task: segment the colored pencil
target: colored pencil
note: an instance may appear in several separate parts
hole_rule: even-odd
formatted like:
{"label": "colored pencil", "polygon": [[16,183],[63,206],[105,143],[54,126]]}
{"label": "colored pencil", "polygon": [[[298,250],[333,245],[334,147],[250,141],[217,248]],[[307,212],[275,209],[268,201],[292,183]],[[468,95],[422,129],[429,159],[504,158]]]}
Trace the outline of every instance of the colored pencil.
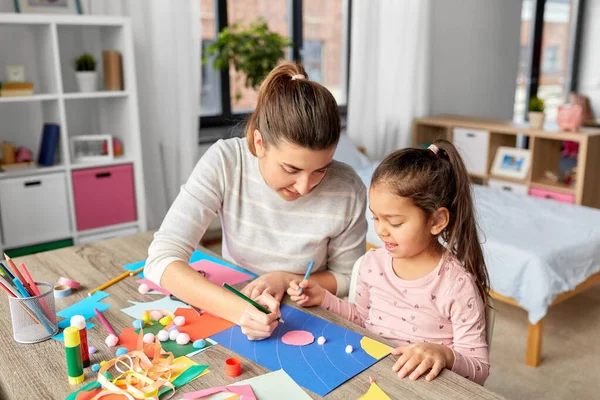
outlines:
{"label": "colored pencil", "polygon": [[[253,300],[249,298],[237,290],[226,283],[224,283],[223,286],[225,288],[239,297],[251,304],[255,307],[261,311],[266,314],[270,314],[272,312]],[[276,319],[281,323],[284,323],[283,319],[279,318]]]}
{"label": "colored pencil", "polygon": [[138,274],[139,273],[143,271],[144,267],[141,267],[137,269],[137,270],[129,272],[129,276],[133,276]]}
{"label": "colored pencil", "polygon": [[0,263],[0,267],[3,271],[4,275],[12,282],[12,279],[14,279],[14,275],[12,275],[8,268],[5,267],[4,264]]}
{"label": "colored pencil", "polygon": [[[40,296],[41,293],[34,280],[26,267],[24,263],[20,263],[19,266],[24,276],[28,281],[31,288],[34,296]],[[44,298],[40,298],[40,302],[46,314],[50,320],[54,323],[56,322],[55,314],[51,312]]]}
{"label": "colored pencil", "polygon": [[[306,272],[303,280],[308,280],[308,279],[310,275],[314,265],[314,261],[311,261],[308,268]],[[299,288],[299,293],[300,295],[303,291],[303,288]]]}
{"label": "colored pencil", "polygon": [[[8,288],[4,283],[0,282],[0,287],[5,290],[10,297],[16,298],[20,298],[20,296],[16,290],[11,288],[13,287],[9,285]],[[30,316],[36,323],[41,324],[41,323],[37,317],[30,311],[28,307],[23,304],[23,303],[19,302],[19,304]]]}
{"label": "colored pencil", "polygon": [[88,293],[88,296],[90,296],[96,292],[100,290],[102,290],[120,281],[121,280],[126,278],[130,276],[131,271],[127,271],[120,275],[107,282],[93,290]]}
{"label": "colored pencil", "polygon": [[115,332],[104,317],[103,316],[101,312],[96,308],[94,308],[94,310],[97,316],[100,320],[101,322],[104,326],[108,333],[118,337]]}
{"label": "colored pencil", "polygon": [[14,273],[14,277],[19,278],[19,280],[23,285],[29,294],[29,295],[33,295],[33,292],[28,283],[18,269],[16,265],[9,256],[5,253],[4,252],[4,256],[10,267],[13,269]]}

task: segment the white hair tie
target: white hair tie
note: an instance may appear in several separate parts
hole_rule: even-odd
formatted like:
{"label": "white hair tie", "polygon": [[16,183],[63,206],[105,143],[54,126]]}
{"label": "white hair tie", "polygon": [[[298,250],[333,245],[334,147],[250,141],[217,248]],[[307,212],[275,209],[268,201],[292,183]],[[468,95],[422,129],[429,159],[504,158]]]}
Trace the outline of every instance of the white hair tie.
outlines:
{"label": "white hair tie", "polygon": [[300,80],[305,79],[305,76],[302,74],[299,74],[295,75],[290,79],[295,80]]}
{"label": "white hair tie", "polygon": [[431,144],[428,148],[430,150],[436,155],[438,154],[439,149],[435,144]]}

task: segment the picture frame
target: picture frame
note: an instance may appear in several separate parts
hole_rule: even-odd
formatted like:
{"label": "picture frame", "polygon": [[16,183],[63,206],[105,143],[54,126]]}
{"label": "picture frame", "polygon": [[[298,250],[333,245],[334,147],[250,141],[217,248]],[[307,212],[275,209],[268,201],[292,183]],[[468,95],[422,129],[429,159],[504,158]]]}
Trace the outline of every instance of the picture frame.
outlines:
{"label": "picture frame", "polygon": [[115,155],[113,144],[113,137],[107,133],[103,135],[77,135],[70,138],[72,163],[83,163],[105,161],[113,160]]}
{"label": "picture frame", "polygon": [[492,175],[500,177],[504,177],[522,180],[527,178],[531,164],[531,150],[500,146],[497,150],[495,156],[491,171]]}
{"label": "picture frame", "polygon": [[15,10],[18,13],[30,13],[53,14],[69,14],[73,15],[78,14],[82,14],[82,10],[80,0],[14,0]]}

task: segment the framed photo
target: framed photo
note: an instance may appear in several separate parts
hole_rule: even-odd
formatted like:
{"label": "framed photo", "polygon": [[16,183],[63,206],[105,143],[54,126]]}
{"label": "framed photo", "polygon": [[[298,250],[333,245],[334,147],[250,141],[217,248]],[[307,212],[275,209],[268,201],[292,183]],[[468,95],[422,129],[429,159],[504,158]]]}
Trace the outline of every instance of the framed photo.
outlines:
{"label": "framed photo", "polygon": [[15,11],[19,13],[40,13],[63,14],[82,14],[80,0],[14,0],[15,4]]}
{"label": "framed photo", "polygon": [[71,137],[71,155],[73,163],[80,163],[104,161],[114,159],[113,139],[111,135],[79,135]]}
{"label": "framed photo", "polygon": [[491,172],[494,176],[513,178],[522,180],[526,179],[531,165],[531,151],[526,149],[522,149],[510,147],[499,147],[496,152]]}
{"label": "framed photo", "polygon": [[25,69],[24,65],[7,65],[6,68],[6,74],[5,78],[6,82],[25,82]]}

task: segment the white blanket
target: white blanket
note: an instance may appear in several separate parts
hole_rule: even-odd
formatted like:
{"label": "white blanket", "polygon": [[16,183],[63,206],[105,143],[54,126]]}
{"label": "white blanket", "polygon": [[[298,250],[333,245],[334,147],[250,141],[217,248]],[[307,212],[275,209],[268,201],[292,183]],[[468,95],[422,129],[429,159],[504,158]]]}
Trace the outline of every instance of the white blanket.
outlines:
{"label": "white blanket", "polygon": [[[546,315],[548,307],[559,294],[572,289],[600,270],[600,210],[521,195],[477,185],[473,185],[474,200],[485,258],[493,290],[502,295],[513,298],[528,312],[529,321],[534,324]],[[365,160],[355,154],[336,154],[335,158],[353,165],[367,187],[377,163],[365,164]],[[379,247],[382,243],[374,230],[371,215],[367,209],[368,226],[367,241]],[[350,152],[347,146],[343,150]]]}

